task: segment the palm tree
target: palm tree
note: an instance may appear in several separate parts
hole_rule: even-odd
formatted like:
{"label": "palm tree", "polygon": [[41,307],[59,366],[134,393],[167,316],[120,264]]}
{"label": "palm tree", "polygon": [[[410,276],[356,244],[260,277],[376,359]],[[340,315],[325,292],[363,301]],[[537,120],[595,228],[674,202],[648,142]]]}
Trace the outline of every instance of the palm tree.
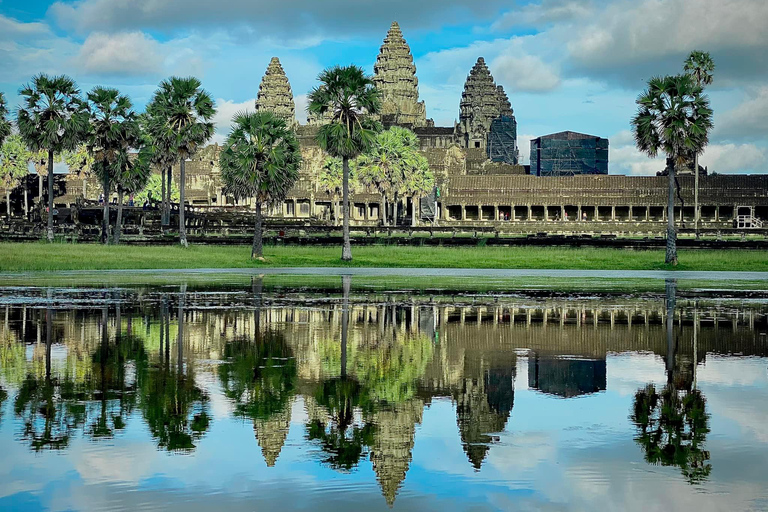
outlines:
{"label": "palm tree", "polygon": [[161,226],[167,226],[170,221],[170,205],[172,201],[172,171],[173,165],[178,161],[178,156],[173,146],[173,138],[169,137],[166,131],[153,132],[151,128],[157,125],[157,120],[153,120],[149,118],[149,114],[143,114],[140,118],[140,122],[142,126],[145,137],[145,145],[151,152],[151,163],[161,171],[160,180],[161,215]]}
{"label": "palm tree", "polygon": [[53,242],[53,212],[54,208],[53,187],[53,165],[55,155],[75,148],[88,131],[88,116],[86,106],[80,96],[80,92],[72,79],[64,75],[51,77],[45,74],[40,74],[33,77],[31,83],[21,88],[20,93],[23,99],[23,105],[17,112],[17,126],[22,137],[29,148],[33,151],[47,150],[48,176],[48,217],[47,238],[49,242]]}
{"label": "palm tree", "polygon": [[283,120],[268,111],[254,113],[242,112],[235,115],[233,119],[233,128],[227,139],[225,146],[220,156],[221,175],[227,191],[238,198],[254,197],[255,201],[256,221],[251,258],[263,259],[262,242],[262,205],[281,203],[298,178],[298,171],[301,160],[300,148],[295,136]]}
{"label": "palm tree", "polygon": [[711,110],[708,97],[703,94],[702,88],[686,75],[651,78],[648,83],[648,89],[637,98],[638,112],[632,120],[632,127],[638,149],[653,158],[661,152],[666,154],[670,163],[668,167],[668,206],[666,264],[677,265],[676,229],[674,219],[675,166],[684,164],[687,155],[700,152],[707,144],[709,131],[713,127]]}
{"label": "palm tree", "polygon": [[342,163],[338,158],[328,157],[325,161],[322,169],[318,177],[318,183],[321,189],[331,196],[333,207],[333,219],[334,225],[338,226],[339,208],[339,200],[342,193],[343,183],[343,172]]}
{"label": "palm tree", "polygon": [[88,148],[94,159],[94,169],[103,184],[104,204],[101,239],[104,244],[109,243],[109,195],[113,185],[118,185],[118,177],[129,165],[129,150],[138,147],[141,143],[140,131],[130,98],[119,93],[116,89],[97,87],[87,94],[91,109],[91,132],[88,143]]}
{"label": "palm tree", "polygon": [[31,153],[28,149],[19,135],[12,135],[6,139],[0,148],[0,183],[2,183],[6,192],[6,212],[9,219],[11,215],[10,198],[10,193],[28,173],[28,164],[31,157]]}
{"label": "palm tree", "polygon": [[212,119],[216,112],[214,101],[208,93],[202,89],[200,80],[193,77],[184,78],[173,77],[161,83],[147,109],[149,121],[149,132],[156,140],[169,142],[169,146],[180,162],[180,179],[179,232],[180,242],[183,247],[188,247],[185,225],[185,161],[190,157],[214,135],[214,125]]}
{"label": "palm tree", "polygon": [[143,190],[148,183],[151,172],[151,151],[142,150],[137,157],[131,157],[127,151],[121,152],[117,163],[116,186],[118,193],[118,206],[116,224],[114,232],[114,243],[119,244],[122,229],[123,203],[125,194],[133,195]]}
{"label": "palm tree", "polygon": [[352,261],[349,226],[349,160],[368,150],[374,145],[376,133],[380,130],[380,124],[370,117],[380,111],[380,96],[374,85],[371,77],[367,76],[359,66],[335,67],[322,71],[318,78],[322,84],[310,91],[308,113],[321,117],[330,117],[330,122],[320,127],[317,138],[320,147],[332,156],[342,159],[343,173],[343,242],[342,261]]}
{"label": "palm tree", "polygon": [[0,145],[1,147],[4,141],[11,133],[11,123],[8,117],[8,113],[7,105],[4,94],[0,91]]}
{"label": "palm tree", "polygon": [[[715,66],[714,62],[709,53],[695,50],[693,50],[684,63],[684,70],[701,88],[712,83]],[[698,153],[694,153],[694,162],[693,162],[695,177],[694,181],[695,219],[695,229],[697,238],[700,215],[699,214],[699,178]]]}

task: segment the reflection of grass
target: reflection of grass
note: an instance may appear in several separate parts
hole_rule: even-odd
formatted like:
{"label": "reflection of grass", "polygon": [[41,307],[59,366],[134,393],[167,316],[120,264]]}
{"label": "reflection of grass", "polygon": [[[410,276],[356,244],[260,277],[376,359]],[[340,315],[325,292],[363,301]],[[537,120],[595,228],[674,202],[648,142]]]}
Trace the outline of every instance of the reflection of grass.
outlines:
{"label": "reflection of grass", "polygon": [[[454,276],[447,277],[431,276],[353,276],[352,281],[352,293],[369,295],[384,294],[391,298],[394,291],[406,295],[419,294],[429,296],[464,294],[500,294],[553,295],[652,294],[663,293],[665,285],[662,279],[640,278],[605,279],[601,278],[559,278],[534,276],[501,278]],[[185,283],[193,291],[238,291],[251,292],[253,275],[250,271],[221,273],[165,273],[160,271],[136,274],[88,272],[80,274],[61,274],[39,273],[0,276],[0,286],[64,286],[93,288],[117,286],[134,287],[142,292],[150,290],[173,293],[179,290],[174,287]],[[266,292],[321,294],[325,296],[341,294],[341,278],[337,276],[282,274],[269,274],[262,277],[262,290]],[[732,292],[739,297],[754,291],[762,297],[768,290],[768,280],[746,280],[716,281],[677,279],[677,292],[700,296],[726,296]],[[160,338],[158,334],[151,339]]]}
{"label": "reflection of grass", "polygon": [[[0,247],[0,271],[63,270],[230,268],[287,267],[328,267],[498,268],[649,270],[670,269],[664,263],[664,250],[632,250],[595,248],[491,247],[420,247],[374,246],[354,248],[354,261],[348,265],[340,261],[340,249],[336,247],[269,246],[265,248],[266,263],[252,262],[249,257],[251,248],[242,246],[195,246],[185,250],[177,246],[116,246],[28,243],[24,244],[2,243]],[[733,250],[681,250],[679,270],[732,270],[768,271],[768,255],[765,251]]]}

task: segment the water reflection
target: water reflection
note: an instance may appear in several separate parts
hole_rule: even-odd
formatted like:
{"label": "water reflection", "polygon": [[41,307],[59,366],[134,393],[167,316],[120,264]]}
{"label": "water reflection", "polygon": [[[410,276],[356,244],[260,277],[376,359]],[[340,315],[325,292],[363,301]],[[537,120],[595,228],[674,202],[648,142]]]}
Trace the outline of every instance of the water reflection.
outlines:
{"label": "water reflection", "polygon": [[[262,278],[256,277],[249,290],[127,289],[93,293],[91,302],[78,306],[60,304],[56,290],[45,291],[47,304],[6,306],[0,361],[0,439],[9,443],[7,424],[12,426],[14,440],[34,451],[83,449],[73,441],[81,439],[97,444],[110,439],[105,451],[145,432],[161,452],[196,455],[207,443],[226,445],[230,418],[251,427],[266,467],[277,469],[284,457],[302,474],[328,469],[343,479],[372,470],[386,504],[394,505],[415,465],[423,475],[425,462],[415,463],[419,440],[441,431],[425,420],[429,410],[450,404],[456,438],[443,440],[460,446],[471,473],[488,471],[488,464],[535,415],[530,400],[550,400],[555,408],[581,400],[592,400],[577,413],[588,423],[592,407],[612,411],[630,421],[620,437],[634,444],[634,451],[622,454],[626,468],[637,455],[651,467],[673,466],[689,484],[705,485],[716,476],[718,454],[707,438],[717,433],[712,408],[697,382],[697,370],[713,357],[740,362],[746,357],[767,357],[768,305],[677,300],[674,281],[668,283],[666,296],[608,302],[595,299],[560,300],[507,298],[471,299],[444,304],[428,298],[400,301],[385,297],[351,297],[349,278],[342,279],[340,296],[328,298],[264,294]],[[644,380],[622,399],[604,397],[611,391],[611,358],[617,354],[651,356],[666,378]],[[303,459],[284,453],[290,443],[301,447]],[[758,391],[766,397],[765,382]],[[548,402],[537,402],[545,412]]]}

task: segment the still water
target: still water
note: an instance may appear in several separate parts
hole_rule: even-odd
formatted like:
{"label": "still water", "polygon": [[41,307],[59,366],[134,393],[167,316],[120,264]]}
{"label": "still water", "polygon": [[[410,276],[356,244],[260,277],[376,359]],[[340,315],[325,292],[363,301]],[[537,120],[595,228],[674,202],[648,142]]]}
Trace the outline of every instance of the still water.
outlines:
{"label": "still water", "polygon": [[666,295],[536,297],[523,295],[419,296],[348,293],[349,280],[335,292],[270,289],[257,277],[248,286],[134,286],[101,288],[0,287],[0,510],[440,510],[768,510],[768,301],[684,296],[668,285]]}

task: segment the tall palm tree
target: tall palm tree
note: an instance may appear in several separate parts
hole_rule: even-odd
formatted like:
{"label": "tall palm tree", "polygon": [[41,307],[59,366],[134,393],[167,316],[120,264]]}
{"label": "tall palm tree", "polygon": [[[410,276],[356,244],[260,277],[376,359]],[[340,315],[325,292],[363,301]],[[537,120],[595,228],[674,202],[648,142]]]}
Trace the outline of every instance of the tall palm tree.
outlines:
{"label": "tall palm tree", "polygon": [[149,117],[150,113],[144,113],[140,118],[140,122],[145,138],[145,145],[150,151],[151,158],[150,159],[152,165],[160,169],[161,224],[163,226],[167,226],[170,221],[170,205],[172,201],[172,169],[178,160],[178,155],[174,149],[173,140],[165,130],[152,131],[152,127],[157,126],[157,120],[153,120]]}
{"label": "tall palm tree", "polygon": [[12,135],[5,140],[0,147],[0,183],[2,183],[6,192],[6,212],[9,219],[11,215],[10,198],[10,191],[17,186],[26,176],[28,172],[28,165],[31,157],[31,153],[28,149],[19,135]]}
{"label": "tall palm tree", "polygon": [[54,198],[53,187],[53,165],[55,155],[68,150],[74,150],[88,131],[88,115],[86,106],[80,96],[80,92],[73,80],[65,75],[51,77],[45,74],[40,74],[33,77],[31,83],[21,88],[20,93],[24,104],[17,112],[17,126],[22,137],[29,148],[33,151],[48,151],[48,207],[47,238],[50,243],[54,238],[53,223]]}
{"label": "tall palm tree", "polygon": [[338,227],[339,207],[339,199],[342,192],[343,184],[343,170],[341,160],[329,156],[325,161],[322,169],[318,177],[318,183],[321,189],[331,196],[333,212],[333,224]]}
{"label": "tall palm tree", "polygon": [[310,92],[308,109],[309,113],[321,117],[330,117],[330,122],[320,127],[317,138],[320,147],[333,157],[341,158],[343,167],[343,242],[342,261],[352,261],[349,226],[349,160],[373,147],[376,134],[380,129],[379,123],[370,117],[379,112],[381,103],[379,94],[371,77],[367,76],[361,68],[355,65],[344,67],[337,66],[323,71],[317,79],[322,83]]}
{"label": "tall palm tree", "polygon": [[246,198],[251,197],[255,199],[256,221],[251,258],[263,259],[262,240],[262,205],[281,203],[298,178],[298,172],[301,160],[299,144],[294,134],[287,126],[284,120],[267,111],[254,113],[244,112],[236,114],[233,119],[233,126],[220,157],[220,163],[222,179],[228,192],[238,198]]}
{"label": "tall palm tree", "polygon": [[8,137],[11,133],[11,123],[8,117],[9,112],[7,106],[4,94],[0,91],[0,146],[2,145],[6,137]]}
{"label": "tall palm tree", "polygon": [[117,165],[117,171],[115,180],[118,194],[118,203],[117,216],[114,234],[114,243],[119,245],[122,230],[124,194],[132,195],[136,194],[145,188],[149,180],[151,173],[151,151],[141,150],[138,156],[133,157],[126,151],[120,153]]}
{"label": "tall palm tree", "polygon": [[172,77],[161,83],[147,109],[150,124],[149,133],[158,140],[170,142],[170,147],[180,161],[180,179],[179,232],[180,242],[183,247],[188,247],[185,225],[185,161],[190,157],[213,136],[214,126],[212,119],[216,112],[214,101],[208,93],[202,89],[200,80],[193,77],[184,78]]}
{"label": "tall palm tree", "polygon": [[129,164],[129,150],[140,147],[141,140],[139,127],[132,103],[128,97],[120,94],[116,89],[97,87],[87,94],[90,107],[91,132],[88,143],[88,148],[94,159],[94,170],[101,180],[103,187],[104,201],[101,240],[104,244],[109,243],[109,195],[112,187],[118,185],[118,176]]}
{"label": "tall palm tree", "polygon": [[[697,85],[703,87],[712,83],[715,66],[713,59],[708,52],[693,50],[684,63],[684,71],[693,78]],[[695,211],[695,220],[694,220],[696,236],[698,237],[699,215],[699,176],[698,153],[694,153],[694,162],[693,162],[695,177],[694,181]]]}
{"label": "tall palm tree", "polygon": [[709,100],[701,88],[688,75],[653,77],[648,83],[648,88],[637,98],[638,111],[631,122],[637,147],[652,158],[663,152],[671,163],[668,167],[668,204],[666,264],[677,265],[676,229],[674,219],[675,167],[685,163],[687,155],[700,152],[708,141],[708,135],[713,125]]}

